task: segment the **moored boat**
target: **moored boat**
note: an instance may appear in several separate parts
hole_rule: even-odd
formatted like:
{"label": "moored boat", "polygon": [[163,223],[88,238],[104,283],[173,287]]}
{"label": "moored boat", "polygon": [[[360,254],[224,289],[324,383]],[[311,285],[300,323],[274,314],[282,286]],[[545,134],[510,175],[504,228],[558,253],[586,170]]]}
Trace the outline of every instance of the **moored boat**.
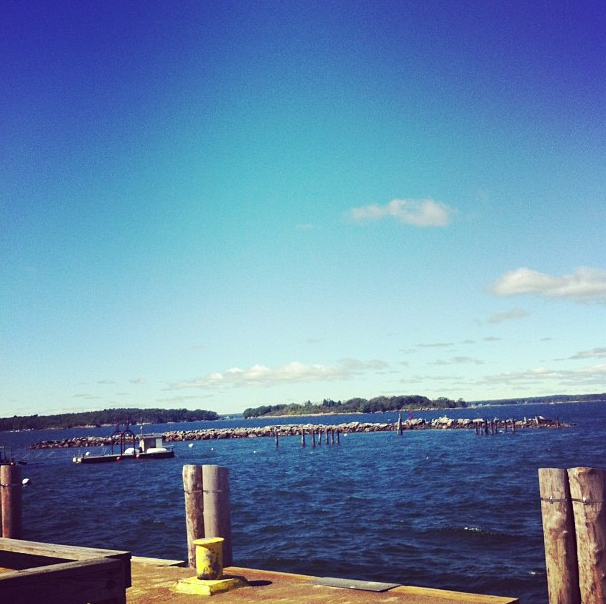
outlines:
{"label": "moored boat", "polygon": [[[125,430],[120,430],[118,426],[111,438],[111,453],[93,454],[88,452],[83,455],[74,456],[72,460],[75,463],[89,464],[119,461],[130,459],[151,459],[174,458],[174,448],[164,446],[163,441],[163,435],[159,434],[140,435],[138,446],[136,446],[136,436],[129,428],[127,423]],[[114,452],[115,445],[119,448],[119,452]],[[127,446],[130,440],[132,446]]]}

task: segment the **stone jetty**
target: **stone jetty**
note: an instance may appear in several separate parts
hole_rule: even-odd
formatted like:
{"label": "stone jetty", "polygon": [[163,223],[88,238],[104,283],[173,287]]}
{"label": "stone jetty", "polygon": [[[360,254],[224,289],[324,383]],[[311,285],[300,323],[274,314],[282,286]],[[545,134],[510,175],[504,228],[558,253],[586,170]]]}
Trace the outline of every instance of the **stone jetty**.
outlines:
{"label": "stone jetty", "polygon": [[[398,430],[398,423],[371,423],[355,421],[336,425],[332,424],[290,424],[259,427],[236,427],[170,431],[163,433],[164,442],[179,442],[208,440],[300,436],[304,434],[343,434],[394,431]],[[477,434],[483,433],[487,434],[522,429],[567,427],[571,425],[539,416],[519,420],[509,419],[505,420],[495,419],[491,420],[481,419],[456,419],[441,417],[430,420],[420,418],[401,421],[401,431],[432,429],[474,429]],[[110,446],[113,438],[109,435],[104,437],[94,436],[75,437],[56,440],[46,440],[31,445],[29,449],[84,448],[89,447]]]}

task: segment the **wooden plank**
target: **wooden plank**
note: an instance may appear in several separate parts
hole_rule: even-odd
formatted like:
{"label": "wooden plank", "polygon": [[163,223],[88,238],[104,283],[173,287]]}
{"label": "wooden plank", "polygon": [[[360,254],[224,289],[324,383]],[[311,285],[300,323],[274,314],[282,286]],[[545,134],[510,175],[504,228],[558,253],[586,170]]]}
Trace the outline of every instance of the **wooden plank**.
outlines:
{"label": "wooden plank", "polygon": [[46,604],[85,604],[105,601],[116,602],[125,601],[125,589],[123,567],[120,560],[106,558],[64,563],[40,568],[0,574],[0,601],[15,604],[38,604],[42,601]]}
{"label": "wooden plank", "polygon": [[581,600],[579,584],[574,517],[567,471],[563,469],[545,468],[538,470],[547,575],[548,592],[550,604],[580,604]]}
{"label": "wooden plank", "polygon": [[45,543],[16,539],[0,538],[0,550],[20,552],[21,553],[60,558],[71,560],[83,560],[100,557],[116,557],[122,555],[130,555],[129,551],[103,549],[77,546]]}
{"label": "wooden plank", "polygon": [[591,468],[579,467],[568,470],[569,481],[574,513],[581,599],[584,604],[606,604],[606,506],[604,500],[606,493],[606,471]]}

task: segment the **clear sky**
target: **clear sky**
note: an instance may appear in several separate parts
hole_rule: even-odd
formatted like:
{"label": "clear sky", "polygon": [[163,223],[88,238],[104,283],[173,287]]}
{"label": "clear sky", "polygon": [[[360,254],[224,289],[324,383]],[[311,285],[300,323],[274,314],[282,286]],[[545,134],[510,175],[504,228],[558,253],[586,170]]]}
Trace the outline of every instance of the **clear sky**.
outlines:
{"label": "clear sky", "polygon": [[437,0],[253,1],[3,0],[0,4],[0,416],[56,413],[126,406],[200,408],[231,414],[258,405],[403,394],[473,400],[606,391],[606,2],[602,0]]}

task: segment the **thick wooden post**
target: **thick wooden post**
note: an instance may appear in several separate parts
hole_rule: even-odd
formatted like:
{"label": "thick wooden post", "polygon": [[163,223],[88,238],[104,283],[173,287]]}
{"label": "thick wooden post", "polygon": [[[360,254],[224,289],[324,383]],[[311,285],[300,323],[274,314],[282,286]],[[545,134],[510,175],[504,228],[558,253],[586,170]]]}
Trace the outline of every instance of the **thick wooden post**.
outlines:
{"label": "thick wooden post", "polygon": [[223,561],[225,566],[231,566],[233,561],[232,556],[231,522],[230,503],[229,474],[228,468],[215,465],[203,465],[202,470],[204,513],[204,521],[205,537],[223,537]]}
{"label": "thick wooden post", "polygon": [[275,447],[278,448],[279,446],[279,439],[278,432],[276,429],[275,434]]}
{"label": "thick wooden post", "polygon": [[13,464],[4,464],[0,466],[0,499],[1,521],[1,535],[5,538],[22,539],[22,474],[21,467]]}
{"label": "thick wooden post", "polygon": [[312,430],[311,437],[312,435],[312,448],[315,448],[316,446],[316,439],[315,430]]}
{"label": "thick wooden post", "polygon": [[306,446],[305,437],[305,430],[303,429],[301,429],[301,446],[304,447]]}
{"label": "thick wooden post", "polygon": [[397,433],[398,435],[402,435],[402,419],[401,412],[398,416],[397,429]]}
{"label": "thick wooden post", "polygon": [[563,469],[546,468],[538,470],[547,575],[548,592],[550,604],[580,604],[581,600],[579,588],[579,581],[577,559],[577,547],[575,533],[575,523],[567,471]]}
{"label": "thick wooden post", "polygon": [[580,594],[582,604],[606,604],[606,504],[604,500],[606,495],[606,471],[590,468],[580,467],[568,469],[568,475],[574,515],[576,536]]}
{"label": "thick wooden post", "polygon": [[182,473],[185,498],[185,506],[187,537],[188,563],[189,568],[196,568],[196,548],[192,541],[205,537],[204,527],[203,500],[202,466],[196,465],[184,465]]}

